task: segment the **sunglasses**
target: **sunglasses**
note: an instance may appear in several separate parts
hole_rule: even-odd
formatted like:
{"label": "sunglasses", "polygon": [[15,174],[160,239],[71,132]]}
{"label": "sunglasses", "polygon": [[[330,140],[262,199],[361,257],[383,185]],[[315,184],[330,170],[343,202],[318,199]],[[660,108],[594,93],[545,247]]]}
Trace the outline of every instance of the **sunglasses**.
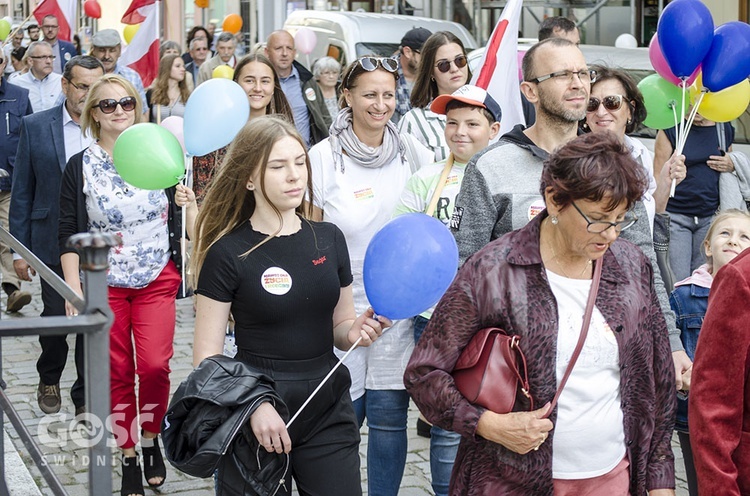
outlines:
{"label": "sunglasses", "polygon": [[123,98],[118,101],[114,99],[102,99],[97,105],[93,106],[100,109],[102,113],[107,114],[111,114],[115,112],[117,105],[120,105],[125,112],[133,111],[136,107],[136,102],[135,98],[131,96],[128,96]]}
{"label": "sunglasses", "polygon": [[442,73],[447,73],[450,69],[452,61],[459,70],[467,65],[467,59],[465,55],[459,55],[451,61],[446,59],[440,60],[434,66]]}
{"label": "sunglasses", "polygon": [[611,95],[603,98],[601,100],[595,97],[590,97],[587,108],[587,112],[596,112],[601,104],[606,110],[611,111],[616,111],[620,109],[625,99],[622,95]]}
{"label": "sunglasses", "polygon": [[[354,62],[357,64],[363,69],[368,72],[375,71],[379,65],[385,70],[391,73],[396,73],[398,69],[398,63],[394,58],[386,57],[363,57]],[[347,76],[346,87],[349,88],[349,81],[354,70],[353,68]]]}

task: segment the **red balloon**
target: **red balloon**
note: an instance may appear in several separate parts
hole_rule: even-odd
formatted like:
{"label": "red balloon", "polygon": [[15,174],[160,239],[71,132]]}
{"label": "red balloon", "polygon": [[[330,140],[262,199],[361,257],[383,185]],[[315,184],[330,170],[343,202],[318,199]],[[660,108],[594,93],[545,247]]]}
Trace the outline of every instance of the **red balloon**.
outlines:
{"label": "red balloon", "polygon": [[101,18],[101,7],[97,0],[85,0],[84,5],[84,11],[87,16],[91,18],[97,19]]}

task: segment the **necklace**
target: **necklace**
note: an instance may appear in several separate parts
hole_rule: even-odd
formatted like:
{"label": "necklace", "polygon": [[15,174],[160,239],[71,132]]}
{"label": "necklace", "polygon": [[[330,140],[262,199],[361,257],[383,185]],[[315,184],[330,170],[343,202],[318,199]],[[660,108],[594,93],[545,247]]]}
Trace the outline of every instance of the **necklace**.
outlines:
{"label": "necklace", "polygon": [[[549,239],[548,244],[552,252],[552,258],[563,273],[564,276],[570,279],[574,279],[567,272],[557,256],[554,246],[551,239]],[[587,260],[587,261],[583,268],[576,279],[581,279],[584,274],[589,268],[591,265],[591,260]]]}

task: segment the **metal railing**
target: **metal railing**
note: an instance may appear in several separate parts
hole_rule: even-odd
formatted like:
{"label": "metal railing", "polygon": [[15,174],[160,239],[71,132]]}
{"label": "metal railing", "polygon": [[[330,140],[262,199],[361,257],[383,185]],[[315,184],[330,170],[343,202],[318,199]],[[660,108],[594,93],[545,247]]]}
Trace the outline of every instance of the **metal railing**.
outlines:
{"label": "metal railing", "polygon": [[[6,230],[0,226],[0,240],[18,254],[63,298],[72,304],[80,313],[74,317],[58,316],[38,317],[0,321],[0,457],[4,452],[4,413],[7,417],[54,495],[64,496],[68,494],[57,476],[45,460],[45,456],[26,427],[4,391],[6,386],[2,378],[2,338],[13,336],[57,336],[75,333],[84,335],[85,371],[85,396],[87,413],[99,419],[106,419],[110,413],[110,384],[109,331],[112,321],[112,314],[108,302],[106,276],[109,249],[119,244],[119,239],[111,234],[91,233],[76,234],[68,242],[69,246],[75,247],[79,253],[85,291],[85,300],[81,299],[63,280]],[[107,445],[108,435],[102,435],[89,446],[89,495],[112,494],[112,471],[111,452]],[[8,494],[3,462],[0,466],[0,496]]]}

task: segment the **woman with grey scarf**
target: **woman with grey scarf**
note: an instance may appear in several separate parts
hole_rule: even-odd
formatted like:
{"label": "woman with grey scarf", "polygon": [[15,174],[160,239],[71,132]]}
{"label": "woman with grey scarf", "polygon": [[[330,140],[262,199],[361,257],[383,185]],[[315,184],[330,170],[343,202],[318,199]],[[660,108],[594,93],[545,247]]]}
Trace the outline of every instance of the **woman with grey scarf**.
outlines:
{"label": "woman with grey scarf", "polygon": [[[372,56],[359,58],[347,68],[342,77],[342,110],[335,116],[328,138],[311,148],[309,154],[312,168],[314,220],[324,220],[336,224],[346,236],[354,279],[353,290],[355,309],[359,312],[369,306],[362,282],[362,269],[366,248],[373,235],[391,219],[403,188],[411,174],[422,165],[434,162],[433,154],[410,135],[401,135],[390,120],[396,105],[397,60]],[[396,496],[404,470],[407,447],[407,413],[409,398],[403,384],[403,373],[414,345],[410,322],[397,320],[374,346],[354,350],[345,362],[352,376],[352,398],[360,425],[367,417],[369,430],[368,454],[368,493],[372,496]]]}

